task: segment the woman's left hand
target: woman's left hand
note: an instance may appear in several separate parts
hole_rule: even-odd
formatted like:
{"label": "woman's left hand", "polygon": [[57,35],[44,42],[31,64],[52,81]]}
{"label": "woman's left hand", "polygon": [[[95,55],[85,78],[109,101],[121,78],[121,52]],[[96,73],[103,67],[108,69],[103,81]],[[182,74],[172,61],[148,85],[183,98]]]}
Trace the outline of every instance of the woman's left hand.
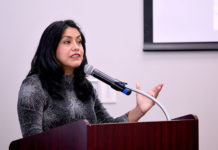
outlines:
{"label": "woman's left hand", "polygon": [[[131,122],[137,122],[147,111],[151,109],[151,108],[154,104],[154,102],[148,98],[142,95],[137,93],[136,95],[136,99],[137,103],[136,107],[129,112],[128,117],[128,121]],[[157,98],[163,86],[163,83],[160,83],[152,89],[146,92],[151,96],[154,96],[152,97]],[[141,89],[139,84],[136,84],[136,88],[139,90]]]}
{"label": "woman's left hand", "polygon": [[[136,95],[137,105],[138,106],[136,106],[143,115],[149,110],[150,110],[155,103],[153,101],[146,97],[142,95],[137,93]],[[149,94],[149,95],[155,98],[157,98],[163,86],[163,83],[160,83],[157,85],[152,89],[146,92]],[[141,88],[139,84],[137,82],[136,87],[139,90],[141,90]]]}

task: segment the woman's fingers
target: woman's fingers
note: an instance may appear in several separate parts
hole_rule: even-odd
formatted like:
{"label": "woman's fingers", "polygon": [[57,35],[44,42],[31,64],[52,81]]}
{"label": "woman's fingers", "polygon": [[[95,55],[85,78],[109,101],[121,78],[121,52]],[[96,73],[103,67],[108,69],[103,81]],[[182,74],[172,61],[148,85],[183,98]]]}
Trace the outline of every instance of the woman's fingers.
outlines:
{"label": "woman's fingers", "polygon": [[[162,82],[157,85],[152,89],[146,92],[148,93],[148,94],[156,98],[157,98],[163,86],[163,83]],[[140,83],[136,83],[136,89],[141,90],[141,88],[139,84]]]}
{"label": "woman's fingers", "polygon": [[163,86],[163,83],[160,83],[152,89],[153,93],[153,95],[156,99],[157,98]]}
{"label": "woman's fingers", "polygon": [[136,89],[141,90],[141,88],[139,84],[140,83],[136,83]]}
{"label": "woman's fingers", "polygon": [[163,83],[160,83],[157,85],[152,89],[148,91],[147,92],[147,93],[155,98],[157,98],[163,86]]}
{"label": "woman's fingers", "polygon": [[[163,83],[162,82],[157,85],[152,89],[146,92],[149,94],[149,95],[155,98],[157,98],[163,86]],[[139,84],[140,83],[136,83],[136,89],[141,90],[141,88]]]}

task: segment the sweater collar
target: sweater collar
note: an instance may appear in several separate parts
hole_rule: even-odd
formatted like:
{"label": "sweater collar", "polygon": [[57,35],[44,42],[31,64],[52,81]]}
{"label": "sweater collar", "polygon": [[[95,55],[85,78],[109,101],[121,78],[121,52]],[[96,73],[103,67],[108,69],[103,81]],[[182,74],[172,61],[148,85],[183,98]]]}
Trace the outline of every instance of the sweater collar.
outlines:
{"label": "sweater collar", "polygon": [[72,75],[64,75],[64,76],[63,80],[65,85],[68,86],[73,84],[74,74],[70,74]]}

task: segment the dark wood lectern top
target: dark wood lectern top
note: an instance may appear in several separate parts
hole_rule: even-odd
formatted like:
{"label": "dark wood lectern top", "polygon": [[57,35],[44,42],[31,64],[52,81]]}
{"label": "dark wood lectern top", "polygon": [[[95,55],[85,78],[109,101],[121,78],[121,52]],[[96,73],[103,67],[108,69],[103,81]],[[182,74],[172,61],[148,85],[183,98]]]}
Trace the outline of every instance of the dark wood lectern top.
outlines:
{"label": "dark wood lectern top", "polygon": [[197,116],[191,115],[187,115],[182,117],[181,117],[168,121],[143,122],[135,123],[120,123],[98,124],[88,124],[87,121],[82,120],[69,124],[35,135],[14,141],[10,145],[10,150],[198,150],[198,120]]}

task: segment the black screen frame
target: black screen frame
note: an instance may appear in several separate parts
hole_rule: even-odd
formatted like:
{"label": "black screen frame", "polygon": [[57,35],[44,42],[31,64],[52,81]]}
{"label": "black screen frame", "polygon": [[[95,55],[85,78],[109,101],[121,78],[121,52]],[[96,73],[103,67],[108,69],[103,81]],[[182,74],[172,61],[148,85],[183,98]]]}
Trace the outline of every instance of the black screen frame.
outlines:
{"label": "black screen frame", "polygon": [[153,0],[144,0],[144,39],[144,43],[143,50],[146,51],[217,51],[218,49],[218,42],[177,42],[157,42],[153,42]]}

